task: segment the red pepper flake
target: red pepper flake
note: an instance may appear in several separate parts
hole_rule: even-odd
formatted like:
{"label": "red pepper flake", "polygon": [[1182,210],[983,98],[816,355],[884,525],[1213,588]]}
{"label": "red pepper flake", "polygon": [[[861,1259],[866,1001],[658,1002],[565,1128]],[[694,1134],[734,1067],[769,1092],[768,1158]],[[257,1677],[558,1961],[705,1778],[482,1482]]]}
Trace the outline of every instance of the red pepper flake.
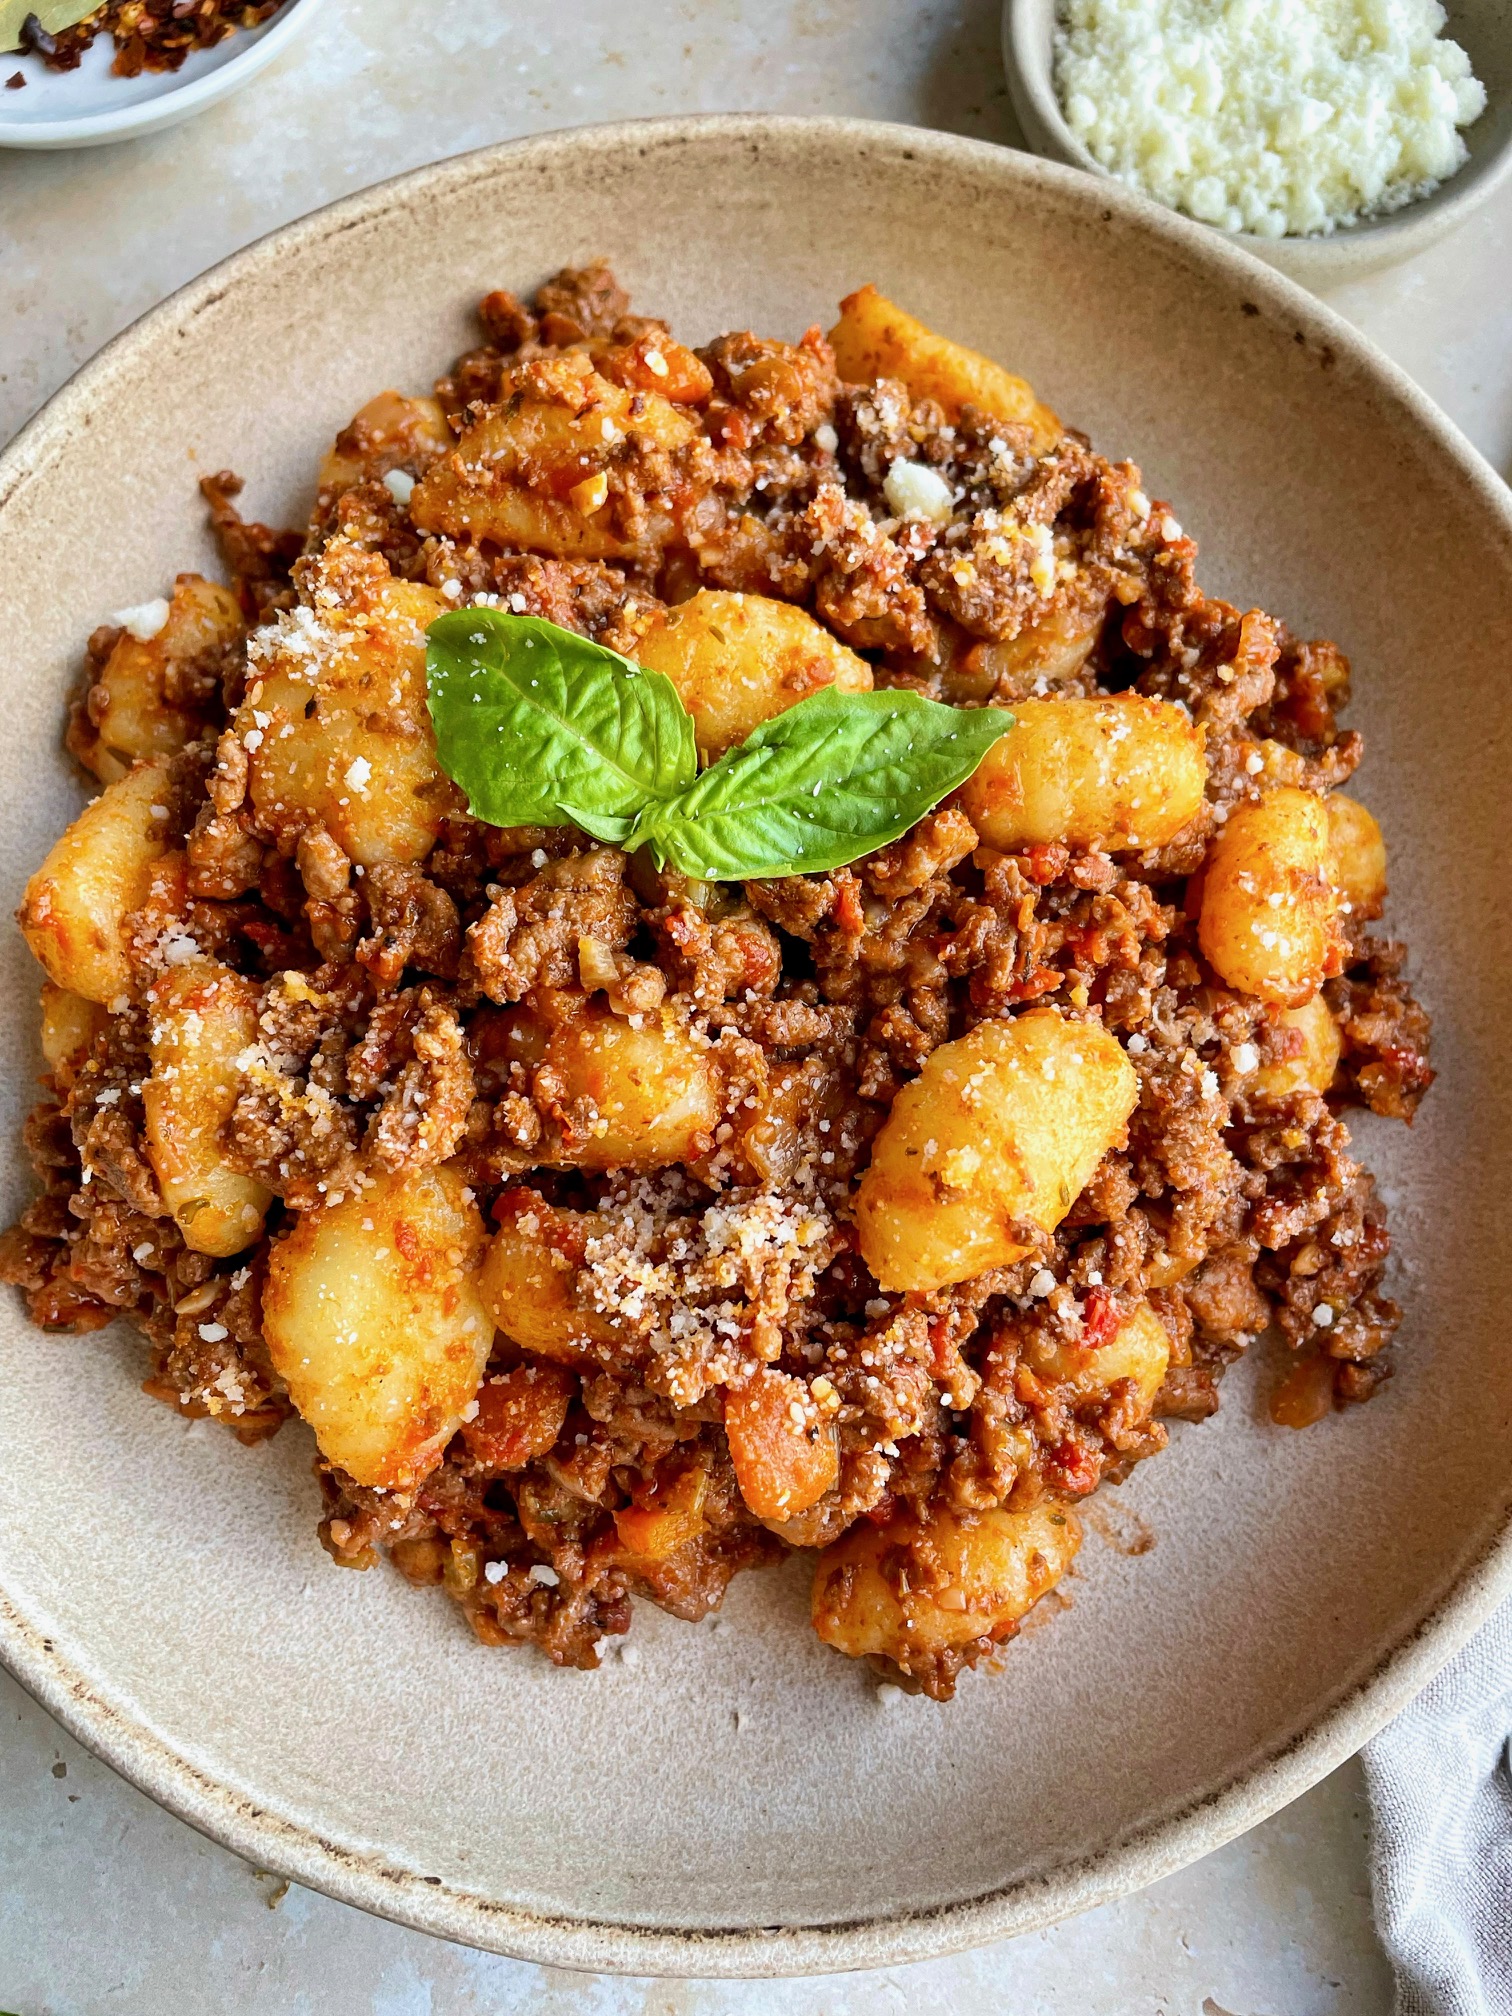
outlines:
{"label": "red pepper flake", "polygon": [[[25,16],[20,33],[22,46],[38,56],[51,69],[65,71],[76,69],[84,52],[101,32],[110,35],[117,48],[112,73],[129,79],[144,72],[176,72],[191,53],[214,46],[237,33],[264,25],[287,0],[106,0],[73,25],[53,33],[46,31],[35,13]],[[20,88],[13,78],[5,88]]]}

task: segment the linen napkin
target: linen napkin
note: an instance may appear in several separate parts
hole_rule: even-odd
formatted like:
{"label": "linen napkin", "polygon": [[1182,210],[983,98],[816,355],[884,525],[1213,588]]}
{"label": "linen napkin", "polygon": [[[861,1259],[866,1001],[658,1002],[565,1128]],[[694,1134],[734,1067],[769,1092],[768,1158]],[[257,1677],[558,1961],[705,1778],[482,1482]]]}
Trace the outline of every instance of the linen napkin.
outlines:
{"label": "linen napkin", "polygon": [[1504,1605],[1462,1651],[1362,1753],[1373,1817],[1372,1877],[1377,1927],[1397,1977],[1396,2016],[1512,2016],[1512,1660],[1512,1607]]}

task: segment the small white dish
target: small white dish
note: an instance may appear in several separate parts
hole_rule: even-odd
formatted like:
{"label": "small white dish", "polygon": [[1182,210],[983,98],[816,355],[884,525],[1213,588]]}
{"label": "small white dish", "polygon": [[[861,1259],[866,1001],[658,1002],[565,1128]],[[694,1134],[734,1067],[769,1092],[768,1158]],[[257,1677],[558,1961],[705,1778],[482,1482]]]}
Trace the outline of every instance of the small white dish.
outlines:
{"label": "small white dish", "polygon": [[[1448,34],[1466,49],[1487,92],[1487,109],[1465,133],[1470,158],[1460,170],[1429,195],[1399,211],[1321,236],[1271,239],[1245,233],[1222,233],[1231,241],[1310,288],[1333,285],[1383,269],[1413,255],[1455,230],[1512,171],[1512,0],[1445,0]],[[1105,179],[1114,179],[1075,135],[1063,116],[1053,76],[1057,0],[1004,0],[1002,46],[1010,98],[1031,150]]]}
{"label": "small white dish", "polygon": [[[16,52],[0,55],[0,148],[55,149],[96,145],[160,131],[190,117],[233,93],[272,62],[311,24],[323,0],[289,0],[263,27],[238,32],[213,48],[194,52],[175,73],[146,71],[130,80],[112,74],[115,47],[109,35],[98,36],[74,71],[50,71],[37,57]],[[26,79],[25,89],[5,90],[2,81],[19,71]]]}

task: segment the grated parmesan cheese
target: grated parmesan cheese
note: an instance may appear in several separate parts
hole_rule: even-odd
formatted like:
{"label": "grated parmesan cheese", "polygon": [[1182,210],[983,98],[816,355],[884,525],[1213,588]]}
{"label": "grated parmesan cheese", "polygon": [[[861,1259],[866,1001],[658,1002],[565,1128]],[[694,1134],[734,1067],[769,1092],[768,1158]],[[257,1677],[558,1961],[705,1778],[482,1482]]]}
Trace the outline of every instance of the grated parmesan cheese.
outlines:
{"label": "grated parmesan cheese", "polygon": [[1462,167],[1469,153],[1459,131],[1483,112],[1487,97],[1462,47],[1442,36],[1446,14],[1436,0],[1122,0],[1064,0],[1056,37],[1055,85],[1070,128],[1103,166],[1153,199],[1213,225],[1270,238],[1321,233],[1399,208],[1426,194]]}
{"label": "grated parmesan cheese", "polygon": [[938,472],[923,463],[899,459],[893,462],[884,481],[884,494],[889,507],[900,519],[916,518],[937,525],[948,524],[953,512],[953,498],[950,485]]}
{"label": "grated parmesan cheese", "polygon": [[159,597],[115,612],[112,621],[127,631],[136,641],[147,642],[159,636],[166,626],[170,616],[170,603],[164,598]]}
{"label": "grated parmesan cheese", "polygon": [[168,930],[159,941],[158,952],[163,964],[170,967],[181,966],[200,956],[201,949],[196,939],[182,928]]}

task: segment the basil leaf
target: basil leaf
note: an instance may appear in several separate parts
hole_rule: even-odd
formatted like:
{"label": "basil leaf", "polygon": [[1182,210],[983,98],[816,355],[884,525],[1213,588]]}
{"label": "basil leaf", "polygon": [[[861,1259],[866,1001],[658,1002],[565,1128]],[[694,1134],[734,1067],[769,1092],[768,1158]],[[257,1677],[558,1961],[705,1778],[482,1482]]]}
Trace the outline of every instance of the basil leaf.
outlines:
{"label": "basil leaf", "polygon": [[499,826],[573,823],[603,842],[622,843],[647,804],[668,797],[695,779],[698,765],[692,723],[672,683],[662,674],[637,668],[616,653],[542,619],[473,607],[441,615],[427,631],[427,685],[440,765],[466,793],[473,815]]}
{"label": "basil leaf", "polygon": [[667,803],[649,806],[626,845],[648,844],[656,858],[700,879],[729,880],[823,871],[844,865],[897,838],[975,771],[989,747],[1014,725],[1012,714],[996,708],[955,709],[906,690],[845,694],[829,686],[763,724]]}

